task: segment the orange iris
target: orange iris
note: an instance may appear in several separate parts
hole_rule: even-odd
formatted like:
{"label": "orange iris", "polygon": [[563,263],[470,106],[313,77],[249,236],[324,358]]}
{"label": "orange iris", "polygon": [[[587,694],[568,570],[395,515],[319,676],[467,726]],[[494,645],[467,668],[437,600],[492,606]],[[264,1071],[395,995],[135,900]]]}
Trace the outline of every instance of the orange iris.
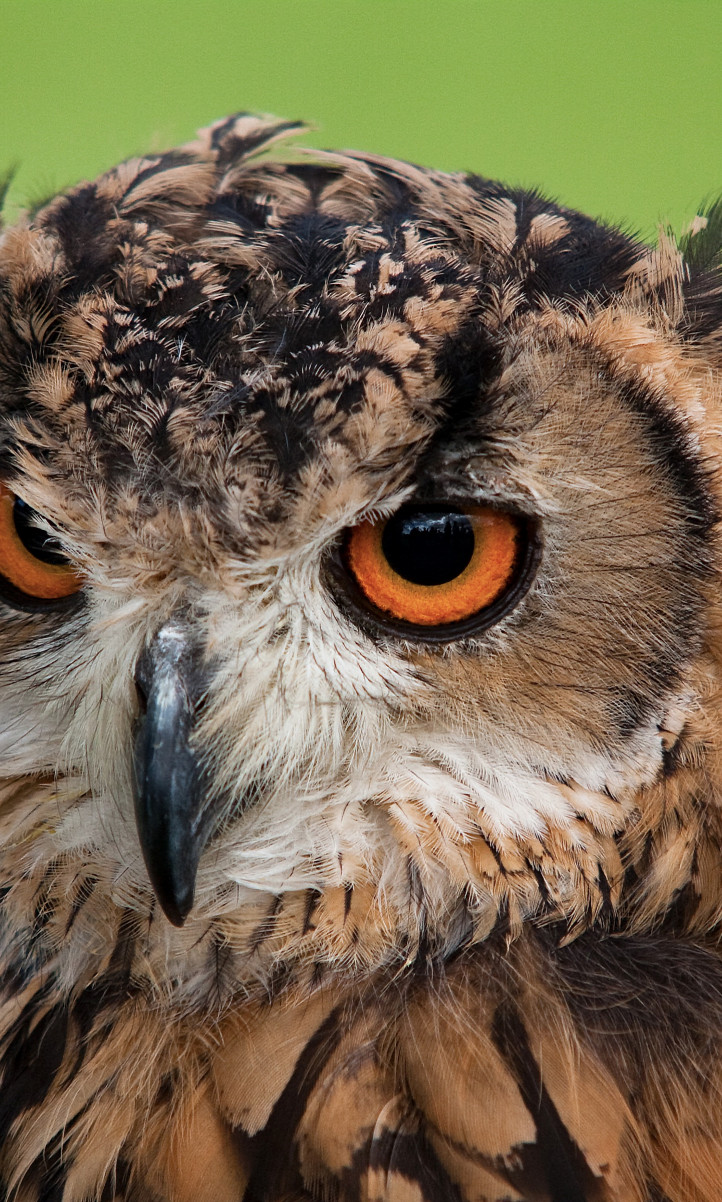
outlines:
{"label": "orange iris", "polygon": [[[512,515],[487,507],[477,506],[439,514],[440,533],[410,546],[408,576],[397,570],[406,564],[403,554],[393,566],[388,557],[385,535],[389,523],[398,522],[399,515],[383,521],[366,520],[351,530],[347,546],[347,562],[358,585],[365,596],[373,605],[398,620],[423,626],[435,626],[461,621],[485,609],[501,596],[512,582],[518,560],[520,521]],[[463,533],[468,552],[462,550],[459,572],[439,583],[418,583],[418,577],[433,576],[433,569],[425,572],[424,553],[433,555],[435,547],[443,551],[444,519],[459,520],[466,524]],[[419,506],[420,524],[424,523],[424,509]],[[452,555],[450,571],[454,571]]]}
{"label": "orange iris", "polygon": [[0,483],[0,573],[11,586],[27,596],[41,600],[55,600],[68,597],[81,589],[81,581],[77,573],[66,563],[47,562],[33,553],[20,537],[15,518],[15,495]]}

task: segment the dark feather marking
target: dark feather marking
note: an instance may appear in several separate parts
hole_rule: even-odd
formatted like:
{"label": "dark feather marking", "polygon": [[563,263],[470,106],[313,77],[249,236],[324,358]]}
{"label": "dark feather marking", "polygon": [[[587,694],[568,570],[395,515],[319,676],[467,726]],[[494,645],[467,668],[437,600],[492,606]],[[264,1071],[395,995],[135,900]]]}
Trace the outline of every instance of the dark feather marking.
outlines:
{"label": "dark feather marking", "polygon": [[699,544],[706,544],[720,516],[715,498],[714,482],[711,467],[705,463],[691,445],[689,433],[681,417],[662,404],[657,397],[642,385],[627,384],[621,387],[621,399],[639,419],[644,428],[647,440],[646,444],[654,453],[656,465],[669,479],[684,511],[685,523],[689,537]]}
{"label": "dark feather marking", "polygon": [[129,1190],[131,1179],[131,1170],[129,1164],[121,1158],[111,1171],[103,1189],[99,1202],[114,1202],[117,1196],[125,1197]]}
{"label": "dark feather marking", "polygon": [[302,132],[304,127],[301,121],[278,121],[269,126],[264,126],[255,133],[243,136],[232,132],[238,117],[253,115],[246,113],[236,113],[212,133],[211,143],[218,152],[218,163],[221,168],[230,161],[248,156],[265,145],[270,137],[277,136],[284,132]]}
{"label": "dark feather marking", "polygon": [[600,912],[598,916],[598,920],[608,922],[613,918],[613,910],[611,888],[608,878],[601,864],[598,867],[597,884],[602,900],[602,904]]}
{"label": "dark feather marking", "polygon": [[2,1090],[0,1094],[0,1148],[4,1142],[15,1119],[26,1110],[41,1103],[50,1089],[61,1064],[65,1052],[69,1017],[68,1007],[65,1003],[56,1005],[36,1021],[38,1011],[42,1009],[42,999],[36,997],[15,1023],[3,1057]]}
{"label": "dark feather marking", "polygon": [[35,1163],[33,1167],[38,1185],[37,1202],[63,1202],[63,1196],[70,1164],[63,1158],[63,1148],[67,1132],[65,1131],[60,1135],[56,1136]]}
{"label": "dark feather marking", "polygon": [[434,433],[432,444],[420,460],[417,471],[423,481],[428,479],[432,492],[435,484],[438,489],[439,458],[448,459],[452,454],[457,439],[463,441],[468,457],[469,449],[469,438],[479,437],[478,424],[491,407],[493,383],[500,373],[502,365],[500,346],[483,325],[482,308],[473,312],[459,329],[446,338],[436,360],[437,373],[444,382],[448,399],[443,402],[444,417]]}
{"label": "dark feather marking", "polygon": [[283,899],[281,895],[276,895],[272,899],[269,905],[267,912],[251,933],[248,941],[250,950],[255,951],[259,949],[263,942],[272,935],[276,922],[276,917],[281,909],[283,903]]}
{"label": "dark feather marking", "polygon": [[84,1059],[87,1049],[87,1039],[97,1018],[106,1011],[113,1011],[132,995],[131,972],[136,940],[139,936],[143,919],[129,911],[125,911],[119,925],[115,946],[106,971],[88,986],[78,997],[73,1006],[73,1018],[77,1026],[77,1053],[72,1072],[77,1072]]}
{"label": "dark feather marking", "polygon": [[[417,1184],[425,1202],[461,1202],[461,1195],[457,1187],[451,1180],[436,1154],[421,1132],[406,1133],[387,1128],[379,1138],[373,1141],[368,1159],[370,1169],[383,1169],[389,1176],[397,1174],[407,1181]],[[344,1192],[344,1202],[347,1196]]]}
{"label": "dark feather marking", "polygon": [[[687,1080],[705,1087],[709,1065],[716,1061],[722,1033],[722,958],[717,950],[703,948],[690,940],[667,935],[636,937],[617,935],[610,938],[591,930],[566,947],[548,947],[565,991],[566,1001],[578,1025],[619,1080],[642,1082],[653,1064],[664,1063],[672,1047],[679,1065],[683,1065]],[[540,930],[536,936],[543,944],[551,936]]]}
{"label": "dark feather marking", "polygon": [[699,215],[706,219],[706,226],[695,234],[690,231],[679,240],[679,248],[685,260],[686,276],[683,286],[686,311],[682,334],[692,340],[718,336],[722,319],[722,198],[717,198],[710,204],[703,207]]}
{"label": "dark feather marking", "polygon": [[540,912],[550,911],[553,907],[553,904],[549,887],[545,877],[540,867],[531,860],[526,859],[526,865],[531,872],[536,882],[539,891],[541,904]]}
{"label": "dark feather marking", "polygon": [[531,281],[528,291],[529,299],[536,304],[547,297],[585,297],[591,295],[606,297],[623,289],[629,270],[644,249],[643,245],[617,229],[601,225],[585,215],[545,199],[533,190],[509,189],[501,183],[470,174],[465,181],[482,201],[509,198],[517,208],[517,253],[523,249],[533,217],[543,213],[563,217],[569,225],[569,233],[547,251],[542,247],[535,251],[534,262],[543,265],[548,253],[550,271],[540,271],[536,281],[527,264],[525,270]]}
{"label": "dark feather marking", "polygon": [[211,941],[210,955],[213,965],[213,990],[220,1005],[224,996],[224,978],[233,961],[232,949],[225,938],[215,931]]}
{"label": "dark feather marking", "polygon": [[67,279],[63,284],[63,296],[69,300],[81,295],[89,289],[97,289],[110,283],[113,270],[121,252],[118,232],[113,223],[113,209],[108,199],[99,197],[95,184],[87,184],[52,205],[45,215],[38,220],[57,235],[69,267]]}
{"label": "dark feather marking", "polygon": [[345,264],[346,254],[344,243],[348,230],[348,222],[312,211],[305,214],[294,216],[280,223],[277,229],[272,231],[268,239],[268,248],[276,268],[290,286],[302,285],[306,289],[323,289],[334,272]]}
{"label": "dark feather marking", "polygon": [[718,197],[711,204],[704,206],[699,214],[705,221],[705,226],[694,233],[690,230],[679,239],[679,247],[690,274],[711,271],[722,265],[722,197]]}
{"label": "dark feather marking", "polygon": [[322,896],[321,890],[309,889],[306,894],[306,900],[304,917],[302,929],[302,934],[305,935],[314,930],[313,916],[317,908]]}
{"label": "dark feather marking", "polygon": [[82,876],[76,889],[70,908],[65,928],[65,935],[68,935],[80,913],[85,905],[90,899],[98,882],[98,878],[92,875]]}
{"label": "dark feather marking", "polygon": [[685,730],[683,729],[676,741],[671,747],[664,748],[662,752],[662,775],[667,779],[671,779],[679,768],[683,766],[685,762],[686,743]]}
{"label": "dark feather marking", "polygon": [[[152,156],[148,165],[140,170],[133,178],[125,193],[125,197],[130,196],[145,183],[155,177],[163,175],[167,172],[193,163],[194,159],[192,155],[180,149],[173,149],[162,153],[159,157]],[[135,217],[140,211],[153,213],[154,207],[157,203],[156,197],[152,197],[143,209],[133,206],[133,213]]]}
{"label": "dark feather marking", "polygon": [[515,1077],[525,1105],[533,1117],[537,1131],[537,1145],[526,1145],[518,1152],[521,1168],[509,1170],[510,1180],[522,1190],[533,1182],[538,1187],[541,1178],[550,1190],[550,1202],[604,1202],[603,1184],[592,1173],[576,1143],[572,1140],[543,1083],[540,1070],[531,1051],[526,1030],[513,1004],[508,1001],[498,1007],[493,1020],[491,1033],[493,1041]]}
{"label": "dark feather marking", "polygon": [[251,1140],[256,1164],[244,1197],[244,1202],[271,1202],[278,1196],[302,1187],[295,1149],[292,1144],[292,1138],[297,1129],[312,1090],[327,1061],[343,1035],[341,1020],[343,1012],[337,1007],[328,1017],[305,1046],[286,1087],[276,1102],[266,1127]]}
{"label": "dark feather marking", "polygon": [[50,1171],[43,1179],[37,1195],[37,1202],[63,1202],[63,1197],[67,1176],[67,1172],[60,1168]]}
{"label": "dark feather marking", "polygon": [[658,924],[658,933],[675,938],[682,936],[689,928],[690,923],[699,906],[700,900],[700,895],[694,879],[697,872],[698,858],[696,848],[692,856],[689,871],[690,878],[674,893],[670,900],[667,911],[660,918]]}

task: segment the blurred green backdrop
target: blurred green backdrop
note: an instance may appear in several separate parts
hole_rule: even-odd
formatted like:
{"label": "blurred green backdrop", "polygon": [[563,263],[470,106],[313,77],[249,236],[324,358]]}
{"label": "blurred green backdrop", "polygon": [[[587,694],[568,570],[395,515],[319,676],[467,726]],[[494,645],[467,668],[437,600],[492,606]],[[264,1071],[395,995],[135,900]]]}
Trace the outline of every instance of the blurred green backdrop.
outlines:
{"label": "blurred green backdrop", "polygon": [[192,136],[195,128],[235,109],[249,108],[314,122],[311,144],[376,151],[448,169],[471,169],[515,183],[536,184],[566,203],[652,235],[660,218],[681,226],[705,199],[722,190],[722,0],[181,0],[0,0],[0,164],[18,163],[12,203],[39,197],[139,151],[167,146]]}

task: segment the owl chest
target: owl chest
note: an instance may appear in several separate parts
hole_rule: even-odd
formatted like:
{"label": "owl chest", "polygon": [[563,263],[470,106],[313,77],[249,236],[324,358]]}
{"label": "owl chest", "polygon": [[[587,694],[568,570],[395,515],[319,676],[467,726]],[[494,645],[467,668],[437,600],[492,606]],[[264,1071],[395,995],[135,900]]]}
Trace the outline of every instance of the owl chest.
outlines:
{"label": "owl chest", "polygon": [[671,1202],[718,1198],[721,1138],[719,1101],[722,970],[718,955],[684,939],[604,939],[589,933],[565,948],[541,932],[507,945],[503,940],[470,946],[445,963],[420,959],[407,970],[372,974],[352,985],[339,975],[278,984],[264,995],[204,1013],[185,1014],[139,993],[119,962],[72,1000],[58,998],[50,977],[28,978],[3,1007],[1,1165],[6,1187],[24,1198],[114,1199],[118,1202],[278,1202],[285,1198],[392,1199],[409,1195],[430,1202],[612,1202],[663,1197]]}

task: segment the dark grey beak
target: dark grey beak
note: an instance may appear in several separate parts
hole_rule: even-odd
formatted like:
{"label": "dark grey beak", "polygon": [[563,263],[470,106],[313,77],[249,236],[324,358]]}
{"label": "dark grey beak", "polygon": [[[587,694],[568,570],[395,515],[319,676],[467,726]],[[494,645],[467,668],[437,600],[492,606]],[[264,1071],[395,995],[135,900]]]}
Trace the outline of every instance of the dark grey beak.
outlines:
{"label": "dark grey beak", "polygon": [[140,657],[136,670],[136,683],[141,711],[136,728],[134,757],[135,779],[135,812],[140,842],[150,880],[163,911],[173,925],[182,926],[193,905],[198,862],[213,825],[204,803],[205,790],[202,770],[190,741],[198,704],[203,691],[198,664],[198,655],[193,653],[187,627],[179,620],[163,626]]}

